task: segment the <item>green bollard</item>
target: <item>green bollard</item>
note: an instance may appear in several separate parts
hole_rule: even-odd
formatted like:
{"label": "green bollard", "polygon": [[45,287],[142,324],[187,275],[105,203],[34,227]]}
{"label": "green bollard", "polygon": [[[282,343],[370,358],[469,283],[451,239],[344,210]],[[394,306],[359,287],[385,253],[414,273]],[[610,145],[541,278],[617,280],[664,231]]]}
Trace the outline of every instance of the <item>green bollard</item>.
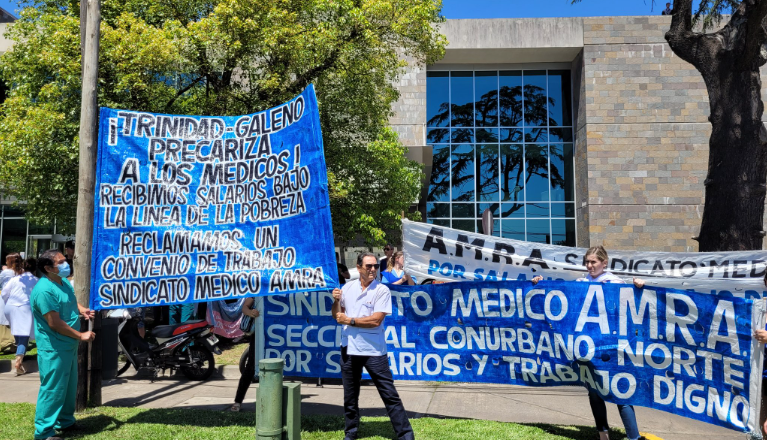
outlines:
{"label": "green bollard", "polygon": [[283,388],[282,384],[283,376],[282,372],[285,360],[281,359],[264,359],[259,362],[259,384],[257,392],[256,413],[256,440],[281,440],[283,431],[282,412]]}

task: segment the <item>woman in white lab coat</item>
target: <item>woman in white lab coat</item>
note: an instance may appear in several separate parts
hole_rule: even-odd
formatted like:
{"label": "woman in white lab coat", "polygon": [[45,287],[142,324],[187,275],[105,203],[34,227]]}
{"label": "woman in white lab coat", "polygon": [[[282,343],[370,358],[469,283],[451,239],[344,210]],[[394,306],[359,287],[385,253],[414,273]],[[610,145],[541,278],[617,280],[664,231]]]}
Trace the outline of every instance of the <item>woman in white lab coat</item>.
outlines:
{"label": "woman in white lab coat", "polygon": [[38,280],[34,275],[36,268],[36,259],[28,259],[23,262],[23,273],[14,277],[5,283],[1,292],[2,299],[5,303],[5,317],[10,321],[11,331],[17,346],[16,357],[14,367],[17,376],[26,372],[22,364],[30,339],[34,336],[34,320],[30,305],[30,294]]}

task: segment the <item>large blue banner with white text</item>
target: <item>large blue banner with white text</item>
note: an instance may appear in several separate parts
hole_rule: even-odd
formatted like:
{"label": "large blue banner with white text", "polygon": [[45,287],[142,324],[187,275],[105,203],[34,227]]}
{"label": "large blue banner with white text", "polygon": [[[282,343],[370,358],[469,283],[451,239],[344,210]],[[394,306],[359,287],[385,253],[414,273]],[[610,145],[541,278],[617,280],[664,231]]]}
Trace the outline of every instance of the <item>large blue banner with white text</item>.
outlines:
{"label": "large blue banner with white text", "polygon": [[[539,386],[584,385],[597,391],[606,401],[650,407],[737,430],[752,431],[758,424],[762,356],[761,345],[752,339],[753,328],[764,328],[764,301],[661,288],[637,289],[630,285],[600,284],[566,281],[544,281],[535,286],[526,281],[449,283],[418,286],[392,286],[393,313],[384,322],[390,365],[395,379],[508,384]],[[301,294],[267,297],[264,302],[264,354],[266,358],[284,357],[286,376],[320,377],[340,377],[341,327],[331,318],[332,293],[314,292]]]}
{"label": "large blue banner with white text", "polygon": [[309,86],[303,93],[281,105],[252,115],[219,117],[170,115],[101,108],[92,258],[91,309],[102,309],[177,304],[332,288],[338,284],[330,215],[327,178],[317,104],[313,86]]}

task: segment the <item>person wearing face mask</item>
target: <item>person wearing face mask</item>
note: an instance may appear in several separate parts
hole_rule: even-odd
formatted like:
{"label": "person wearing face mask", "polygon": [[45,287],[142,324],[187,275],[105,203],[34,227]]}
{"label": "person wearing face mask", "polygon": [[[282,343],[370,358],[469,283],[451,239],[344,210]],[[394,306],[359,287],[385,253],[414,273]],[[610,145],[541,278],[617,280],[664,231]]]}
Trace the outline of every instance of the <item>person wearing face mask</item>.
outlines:
{"label": "person wearing face mask", "polygon": [[30,303],[34,317],[38,351],[38,362],[41,386],[39,390],[36,409],[34,438],[38,440],[42,439],[55,440],[61,438],[56,436],[56,430],[64,432],[78,429],[74,416],[77,386],[77,357],[79,342],[92,342],[96,335],[91,331],[80,332],[80,317],[87,320],[93,319],[96,313],[77,303],[73,287],[67,279],[71,272],[69,265],[60,250],[52,249],[42,253],[38,259],[38,267],[43,275],[31,292]]}
{"label": "person wearing face mask", "polygon": [[[598,283],[612,283],[625,284],[623,279],[606,270],[609,262],[608,253],[602,245],[589,248],[585,254],[586,276],[575,281]],[[588,390],[590,404],[600,440],[609,440],[609,429],[606,406],[605,402],[598,392],[590,388]],[[627,439],[632,440],[641,439],[634,409],[632,405],[617,404],[625,428]],[[644,280],[634,277],[633,284],[638,288],[642,288],[645,284]],[[539,275],[530,280],[535,284],[544,278]]]}
{"label": "person wearing face mask", "polygon": [[364,252],[357,256],[357,269],[361,278],[346,283],[342,289],[333,289],[332,317],[342,326],[341,347],[341,368],[344,396],[345,426],[345,440],[353,440],[357,439],[360,420],[359,402],[360,384],[363,368],[369,373],[383,401],[398,440],[414,440],[414,434],[403,404],[394,385],[392,373],[389,366],[383,322],[386,316],[393,312],[390,289],[376,280],[379,265],[372,253]]}

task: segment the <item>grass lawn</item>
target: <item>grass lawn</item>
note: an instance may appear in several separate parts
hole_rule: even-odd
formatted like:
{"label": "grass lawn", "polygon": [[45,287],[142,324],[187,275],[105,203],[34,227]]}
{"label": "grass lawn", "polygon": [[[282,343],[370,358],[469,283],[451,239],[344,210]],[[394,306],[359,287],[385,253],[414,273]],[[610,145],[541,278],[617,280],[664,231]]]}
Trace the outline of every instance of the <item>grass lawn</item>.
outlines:
{"label": "grass lawn", "polygon": [[248,348],[248,343],[244,340],[236,344],[232,344],[230,340],[220,337],[219,338],[219,347],[224,352],[220,355],[215,355],[215,361],[217,366],[224,365],[238,365],[242,354]]}
{"label": "grass lawn", "polygon": [[[36,347],[27,351],[25,356],[25,360],[29,360],[31,358],[36,358],[37,354]],[[0,354],[0,360],[11,360],[15,359],[15,349],[13,352],[5,354]]]}
{"label": "grass lawn", "polygon": [[[255,435],[255,418],[252,412],[233,413],[190,409],[156,409],[99,407],[77,415],[78,423],[84,428],[81,432],[68,434],[66,439],[151,439],[155,440],[176,439],[253,439]],[[594,428],[545,425],[525,425],[487,421],[456,419],[441,419],[425,417],[411,420],[417,439],[433,440],[500,439],[531,440],[593,440],[599,437]],[[0,440],[31,438],[33,433],[34,405],[0,403],[0,412],[3,416]],[[339,416],[303,416],[301,440],[337,440],[343,438],[343,418]],[[388,419],[384,417],[363,417],[359,439],[383,440],[395,438]],[[611,431],[611,438],[616,440],[624,438],[622,431]]]}

